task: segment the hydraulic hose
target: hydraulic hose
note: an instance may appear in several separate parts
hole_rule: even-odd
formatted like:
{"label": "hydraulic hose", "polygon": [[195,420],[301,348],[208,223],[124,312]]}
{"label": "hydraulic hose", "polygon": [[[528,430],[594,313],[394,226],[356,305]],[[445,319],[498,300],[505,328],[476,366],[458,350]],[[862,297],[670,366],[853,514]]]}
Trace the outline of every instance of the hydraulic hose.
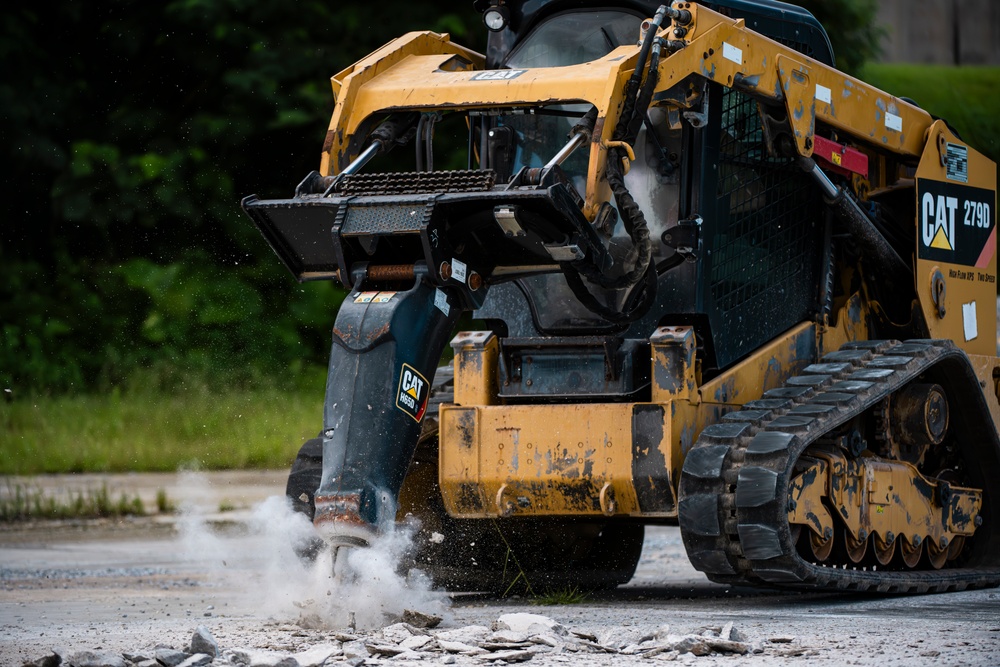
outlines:
{"label": "hydraulic hose", "polygon": [[[608,150],[606,175],[624,225],[633,246],[624,262],[634,265],[632,269],[613,279],[590,264],[579,261],[564,271],[570,288],[586,308],[612,322],[629,322],[637,320],[648,311],[655,299],[657,280],[657,272],[651,262],[652,250],[648,227],[643,213],[625,185],[622,161],[625,152],[617,146]],[[636,68],[626,85],[623,109],[613,134],[614,140],[634,144],[645,118],[658,80],[659,61],[664,42],[656,36],[667,8],[661,6],[651,23],[641,46]],[[621,311],[603,306],[581,280],[581,273],[590,282],[606,289],[625,289],[634,287],[645,278],[645,283],[638,293],[632,294]],[[641,77],[648,59],[649,65],[644,82]]]}
{"label": "hydraulic hose", "polygon": [[[634,265],[632,269],[615,278],[610,277],[590,265],[581,265],[579,269],[591,282],[607,289],[623,289],[636,285],[646,273],[650,264],[652,249],[648,226],[642,211],[625,185],[622,164],[624,150],[618,147],[609,149],[606,170],[606,175],[624,225],[632,243],[626,262]],[[641,127],[658,80],[658,66],[662,45],[658,42],[649,61],[649,71],[628,116],[623,115],[620,119],[615,134],[616,140],[623,140],[630,144],[634,142]]]}

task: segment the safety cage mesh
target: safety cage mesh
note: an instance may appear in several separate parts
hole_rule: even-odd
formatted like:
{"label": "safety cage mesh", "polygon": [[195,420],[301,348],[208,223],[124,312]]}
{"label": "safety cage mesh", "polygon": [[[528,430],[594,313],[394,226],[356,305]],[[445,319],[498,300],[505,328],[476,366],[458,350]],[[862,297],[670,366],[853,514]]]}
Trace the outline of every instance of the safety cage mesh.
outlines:
{"label": "safety cage mesh", "polygon": [[756,101],[743,93],[725,88],[721,96],[721,126],[716,209],[719,221],[712,248],[709,288],[722,329],[731,346],[730,354],[735,358],[808,316],[817,294],[819,248],[822,242],[821,207],[815,189],[804,174],[788,159],[771,157],[767,152]]}

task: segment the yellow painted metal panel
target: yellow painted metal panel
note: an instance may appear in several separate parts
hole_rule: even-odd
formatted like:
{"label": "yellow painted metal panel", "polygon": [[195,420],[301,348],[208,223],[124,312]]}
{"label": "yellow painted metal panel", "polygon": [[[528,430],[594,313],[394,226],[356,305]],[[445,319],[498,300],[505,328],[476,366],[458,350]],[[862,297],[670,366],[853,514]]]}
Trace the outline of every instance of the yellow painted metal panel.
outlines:
{"label": "yellow painted metal panel", "polygon": [[700,391],[702,400],[710,403],[739,405],[760,398],[764,391],[781,386],[786,378],[793,376],[816,359],[817,326],[812,323],[802,323],[758,349],[747,359],[701,386]]}
{"label": "yellow painted metal panel", "polygon": [[497,394],[497,361],[499,353],[499,345],[497,337],[489,332],[460,332],[451,343],[455,351],[454,364],[454,402],[458,405],[489,405],[496,402]]}
{"label": "yellow painted metal panel", "polygon": [[[443,407],[441,422],[441,456],[440,481],[447,509],[452,516],[567,515],[591,515],[634,514],[638,512],[638,504],[632,482],[632,404],[537,405],[464,408]],[[478,509],[465,488],[471,483],[478,487],[482,506]],[[469,436],[475,439],[473,446],[467,447]]]}
{"label": "yellow painted metal panel", "polygon": [[[916,289],[932,338],[950,338],[970,354],[996,356],[996,322],[997,265],[996,248],[996,164],[953,135],[943,121],[937,121],[930,130],[927,143],[916,174],[917,180]],[[936,299],[943,300],[944,312],[940,312]],[[957,156],[949,165],[948,151]],[[956,165],[956,158],[965,163]]]}

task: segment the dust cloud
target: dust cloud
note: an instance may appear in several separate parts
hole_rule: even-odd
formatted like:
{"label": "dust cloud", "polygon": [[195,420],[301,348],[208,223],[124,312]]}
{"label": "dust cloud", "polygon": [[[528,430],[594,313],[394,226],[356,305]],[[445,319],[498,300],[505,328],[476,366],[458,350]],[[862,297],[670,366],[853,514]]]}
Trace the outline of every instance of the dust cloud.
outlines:
{"label": "dust cloud", "polygon": [[[347,570],[334,578],[332,550],[323,545],[311,560],[295,553],[316,544],[317,534],[308,518],[292,509],[286,496],[273,496],[253,507],[245,521],[225,530],[219,529],[208,507],[196,503],[181,507],[181,517],[178,522],[179,548],[186,559],[211,563],[213,575],[238,578],[241,586],[252,598],[261,617],[298,623],[307,627],[330,629],[375,629],[399,621],[405,609],[444,617],[448,617],[448,595],[434,589],[428,576],[407,565],[407,552],[411,550],[415,526],[398,526],[380,537],[368,548],[351,550],[347,556]],[[209,482],[197,473],[186,473],[185,484],[195,486]]]}

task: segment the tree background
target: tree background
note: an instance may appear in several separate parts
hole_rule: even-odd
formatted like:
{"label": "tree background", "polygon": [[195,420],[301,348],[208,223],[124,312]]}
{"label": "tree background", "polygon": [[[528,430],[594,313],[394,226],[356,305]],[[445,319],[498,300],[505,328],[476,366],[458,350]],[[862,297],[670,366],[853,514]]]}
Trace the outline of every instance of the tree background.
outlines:
{"label": "tree background", "polygon": [[[342,295],[331,283],[296,284],[239,208],[242,196],[288,197],[306,172],[315,169],[333,105],[328,77],[395,37],[415,28],[442,31],[475,50],[484,49],[485,33],[470,0],[441,7],[435,2],[386,0],[379,3],[257,0],[84,1],[56,0],[47,4],[10,2],[0,17],[0,110],[6,178],[0,180],[0,386],[27,393],[92,392],[139,382],[172,391],[193,374],[222,386],[259,381],[290,382],[305,365],[325,365],[331,323]],[[877,48],[877,34],[868,33],[874,14],[874,0],[809,1],[826,22],[836,51],[851,54],[841,61],[853,70]]]}
{"label": "tree background", "polygon": [[443,12],[431,3],[380,2],[378,8],[358,2],[247,0],[106,1],[57,0],[46,5],[15,2],[0,15],[0,58],[6,71],[0,79],[0,106],[7,178],[1,179],[3,222],[0,228],[0,385],[18,391],[100,390],[132,381],[163,384],[168,390],[192,373],[225,384],[291,377],[302,364],[324,364],[330,328],[342,294],[329,283],[296,284],[239,208],[243,196],[288,197],[305,174],[316,168],[332,107],[329,76],[414,26],[448,32],[463,42],[479,40],[466,26],[479,24],[470,3]]}

